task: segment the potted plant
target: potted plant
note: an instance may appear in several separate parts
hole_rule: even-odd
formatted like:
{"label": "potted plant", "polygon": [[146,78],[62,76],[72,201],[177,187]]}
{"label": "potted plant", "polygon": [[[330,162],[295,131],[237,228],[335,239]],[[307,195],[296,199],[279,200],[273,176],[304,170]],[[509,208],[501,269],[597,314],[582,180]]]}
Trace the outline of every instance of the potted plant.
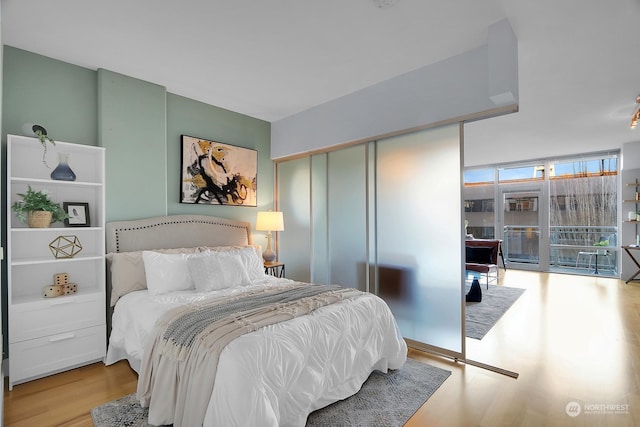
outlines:
{"label": "potted plant", "polygon": [[[601,248],[602,247],[608,247],[609,245],[609,241],[608,239],[606,240],[601,240],[598,242],[594,243],[594,246]],[[598,255],[606,255],[607,251],[606,249],[598,249],[597,251]]]}
{"label": "potted plant", "polygon": [[35,191],[29,185],[26,193],[17,193],[23,199],[15,202],[12,206],[13,211],[16,213],[19,220],[24,223],[26,222],[30,227],[37,228],[45,228],[49,227],[51,223],[61,221],[69,217],[60,206],[59,204],[52,201],[49,197],[46,191]]}

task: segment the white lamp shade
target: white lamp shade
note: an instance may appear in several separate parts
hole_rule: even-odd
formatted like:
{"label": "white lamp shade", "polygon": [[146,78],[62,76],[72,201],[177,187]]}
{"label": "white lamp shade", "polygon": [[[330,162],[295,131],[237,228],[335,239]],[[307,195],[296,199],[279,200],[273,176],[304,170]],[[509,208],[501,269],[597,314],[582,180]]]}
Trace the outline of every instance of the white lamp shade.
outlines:
{"label": "white lamp shade", "polygon": [[258,212],[257,216],[256,227],[256,231],[283,231],[284,229],[283,212],[277,212],[269,211],[267,212]]}

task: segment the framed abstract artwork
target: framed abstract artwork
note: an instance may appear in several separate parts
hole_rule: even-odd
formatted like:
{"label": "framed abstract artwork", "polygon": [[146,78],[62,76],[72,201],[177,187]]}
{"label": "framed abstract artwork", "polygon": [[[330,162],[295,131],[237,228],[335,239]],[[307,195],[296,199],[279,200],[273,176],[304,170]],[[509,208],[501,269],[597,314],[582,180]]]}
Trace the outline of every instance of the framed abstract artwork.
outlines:
{"label": "framed abstract artwork", "polygon": [[257,150],[250,149],[186,135],[181,135],[181,170],[180,203],[219,205],[229,205],[257,207]]}

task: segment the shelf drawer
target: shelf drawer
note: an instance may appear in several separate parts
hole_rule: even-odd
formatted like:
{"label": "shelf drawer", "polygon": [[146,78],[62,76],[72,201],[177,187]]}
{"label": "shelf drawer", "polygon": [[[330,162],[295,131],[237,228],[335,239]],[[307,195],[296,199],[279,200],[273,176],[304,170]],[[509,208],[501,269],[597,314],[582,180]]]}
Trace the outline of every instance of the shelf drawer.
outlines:
{"label": "shelf drawer", "polygon": [[88,328],[72,331],[31,340],[24,341],[10,345],[9,369],[10,385],[47,375],[55,373],[91,362],[103,359],[106,353],[106,326]]}
{"label": "shelf drawer", "polygon": [[9,342],[14,343],[30,339],[38,338],[89,327],[102,325],[106,323],[104,293],[95,293],[93,294],[64,296],[30,303],[20,304],[10,306]]}

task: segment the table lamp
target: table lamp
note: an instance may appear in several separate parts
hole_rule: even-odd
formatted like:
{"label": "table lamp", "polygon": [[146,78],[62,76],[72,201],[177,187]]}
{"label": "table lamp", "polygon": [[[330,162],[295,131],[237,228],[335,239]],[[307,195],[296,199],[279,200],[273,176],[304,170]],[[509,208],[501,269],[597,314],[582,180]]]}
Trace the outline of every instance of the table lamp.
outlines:
{"label": "table lamp", "polygon": [[258,212],[257,216],[256,227],[256,231],[268,231],[267,237],[268,241],[266,250],[263,251],[262,255],[265,263],[271,263],[276,259],[276,254],[271,247],[271,231],[284,231],[283,216],[282,212],[267,211],[269,212]]}

